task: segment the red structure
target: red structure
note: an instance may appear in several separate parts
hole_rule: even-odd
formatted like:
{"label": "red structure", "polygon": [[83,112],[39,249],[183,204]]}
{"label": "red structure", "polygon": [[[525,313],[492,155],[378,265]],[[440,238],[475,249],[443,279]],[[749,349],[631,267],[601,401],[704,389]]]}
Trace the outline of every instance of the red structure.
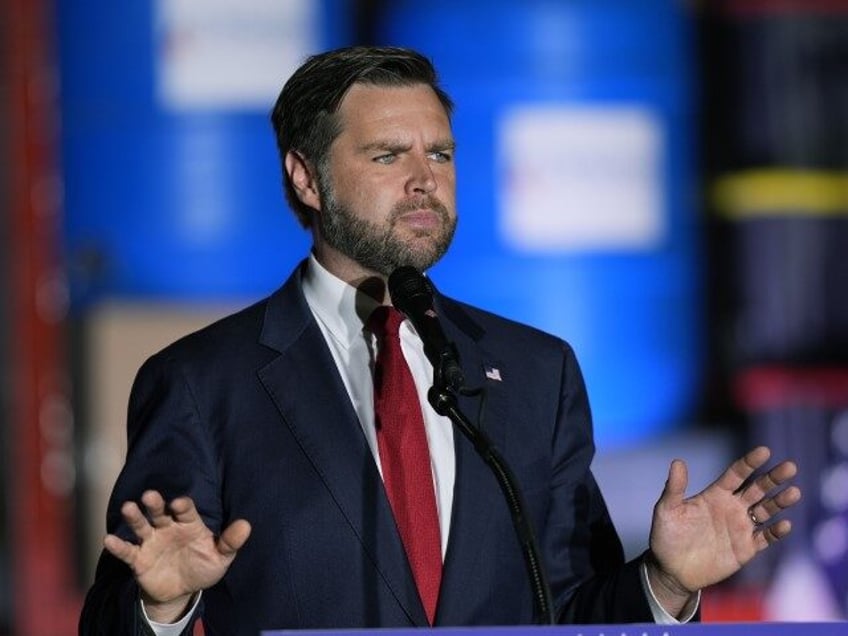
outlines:
{"label": "red structure", "polygon": [[52,38],[52,4],[41,0],[8,0],[4,5],[2,41],[6,47],[10,149],[10,196],[11,328],[13,383],[10,440],[14,465],[10,467],[10,530],[15,633],[38,636],[74,633],[81,599],[73,561],[74,532],[72,501],[75,477],[73,455],[73,423],[62,335],[68,297],[58,254],[62,191],[56,158],[58,85]]}

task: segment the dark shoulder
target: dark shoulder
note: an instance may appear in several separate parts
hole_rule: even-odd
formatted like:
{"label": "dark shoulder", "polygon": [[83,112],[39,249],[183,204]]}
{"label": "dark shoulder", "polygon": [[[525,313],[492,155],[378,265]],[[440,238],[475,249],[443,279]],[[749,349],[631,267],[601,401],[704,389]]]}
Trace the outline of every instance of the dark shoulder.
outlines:
{"label": "dark shoulder", "polygon": [[[516,378],[521,380],[511,385],[532,393],[534,402],[540,410],[546,405],[557,409],[560,401],[553,395],[585,398],[585,385],[578,360],[572,347],[562,338],[537,328],[468,304],[448,298],[440,297],[438,304],[439,311],[452,332],[445,335],[454,340],[460,355],[465,361],[474,360],[496,365],[504,377]],[[541,417],[539,422],[551,420]]]}
{"label": "dark shoulder", "polygon": [[295,331],[302,328],[307,320],[308,312],[300,285],[303,263],[296,268],[282,285],[270,295],[240,310],[225,316],[204,327],[177,340],[152,356],[149,361],[164,360],[190,362],[195,365],[217,365],[238,363],[251,365],[270,356],[271,349],[262,342],[269,342],[264,331],[270,327],[272,332]]}
{"label": "dark shoulder", "polygon": [[570,348],[568,344],[561,338],[538,328],[517,321],[478,307],[444,296],[439,296],[439,305],[442,315],[475,339],[486,338],[500,339],[504,338],[515,339],[517,343],[526,343],[544,347],[560,348],[564,346]]}
{"label": "dark shoulder", "polygon": [[200,329],[180,338],[148,358],[144,367],[176,362],[180,365],[209,370],[231,364],[234,360],[243,359],[253,350],[259,351],[263,349],[259,343],[259,337],[263,324],[268,297],[247,307],[223,317]]}

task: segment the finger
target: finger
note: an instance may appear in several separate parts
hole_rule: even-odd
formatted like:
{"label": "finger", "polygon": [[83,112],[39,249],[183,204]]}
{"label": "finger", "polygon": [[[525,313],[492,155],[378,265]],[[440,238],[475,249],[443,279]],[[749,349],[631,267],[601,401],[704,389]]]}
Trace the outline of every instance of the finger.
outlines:
{"label": "finger", "polygon": [[125,563],[131,566],[135,560],[136,555],[138,551],[138,546],[123,540],[115,535],[111,534],[107,534],[103,541],[104,548],[111,554]]}
{"label": "finger", "polygon": [[222,533],[217,542],[217,548],[220,553],[225,556],[230,556],[235,554],[246,542],[251,532],[251,525],[245,519],[238,519],[230,524]]}
{"label": "finger", "polygon": [[757,532],[758,545],[758,549],[762,550],[786,537],[791,531],[792,525],[789,520],[784,519]]}
{"label": "finger", "polygon": [[122,505],[121,510],[122,516],[129,527],[138,538],[142,541],[146,540],[151,534],[153,530],[147,518],[142,512],[136,503],[132,501],[127,501]]}
{"label": "finger", "polygon": [[171,501],[169,505],[170,512],[175,520],[181,523],[192,523],[202,521],[201,517],[193,501],[190,497],[178,497]]}
{"label": "finger", "polygon": [[740,458],[733,462],[717,481],[717,485],[736,494],[742,493],[747,485],[746,482],[755,471],[767,462],[771,454],[770,449],[764,446],[760,446],[753,449]]}
{"label": "finger", "polygon": [[666,484],[660,499],[660,503],[672,507],[676,507],[682,503],[688,483],[688,470],[685,462],[679,459],[675,459],[671,463]]}
{"label": "finger", "polygon": [[790,479],[796,476],[797,472],[797,466],[792,461],[784,461],[751,482],[748,486],[744,488],[742,495],[745,500],[751,502],[756,502],[771,491],[780,486]]}
{"label": "finger", "polygon": [[795,486],[791,486],[771,497],[762,500],[756,504],[750,507],[750,511],[760,523],[763,523],[783,510],[797,503],[801,498],[801,492],[799,488]]}
{"label": "finger", "polygon": [[173,521],[166,508],[165,500],[159,492],[154,490],[149,490],[142,493],[141,500],[145,507],[150,518],[150,522],[153,527],[158,528],[169,525]]}

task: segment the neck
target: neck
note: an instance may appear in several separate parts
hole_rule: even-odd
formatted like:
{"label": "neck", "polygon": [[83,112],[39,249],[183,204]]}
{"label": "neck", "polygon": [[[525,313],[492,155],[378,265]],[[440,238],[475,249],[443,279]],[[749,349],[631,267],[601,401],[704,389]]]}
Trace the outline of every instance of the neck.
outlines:
{"label": "neck", "polygon": [[317,261],[329,272],[355,289],[360,293],[364,294],[382,304],[390,305],[391,303],[385,276],[362,266],[357,262],[334,251],[322,250],[314,246],[313,253]]}

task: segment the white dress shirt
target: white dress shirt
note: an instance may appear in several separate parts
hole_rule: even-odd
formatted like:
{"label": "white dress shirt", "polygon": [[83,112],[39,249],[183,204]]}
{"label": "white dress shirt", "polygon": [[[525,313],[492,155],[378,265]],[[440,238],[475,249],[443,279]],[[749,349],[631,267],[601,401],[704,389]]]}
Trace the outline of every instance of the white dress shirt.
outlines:
{"label": "white dress shirt", "polygon": [[[376,338],[364,328],[371,313],[379,303],[331,274],[311,255],[303,280],[303,290],[308,304],[324,336],[359,419],[360,426],[372,452],[377,467],[381,470],[376,434],[373,394],[373,370],[376,359]],[[437,414],[427,400],[427,394],[433,382],[433,367],[423,352],[423,344],[409,320],[404,320],[400,328],[401,347],[411,372],[421,405],[430,453],[440,528],[442,558],[446,552],[451,516],[455,475],[455,456],[452,424],[448,418]]]}

